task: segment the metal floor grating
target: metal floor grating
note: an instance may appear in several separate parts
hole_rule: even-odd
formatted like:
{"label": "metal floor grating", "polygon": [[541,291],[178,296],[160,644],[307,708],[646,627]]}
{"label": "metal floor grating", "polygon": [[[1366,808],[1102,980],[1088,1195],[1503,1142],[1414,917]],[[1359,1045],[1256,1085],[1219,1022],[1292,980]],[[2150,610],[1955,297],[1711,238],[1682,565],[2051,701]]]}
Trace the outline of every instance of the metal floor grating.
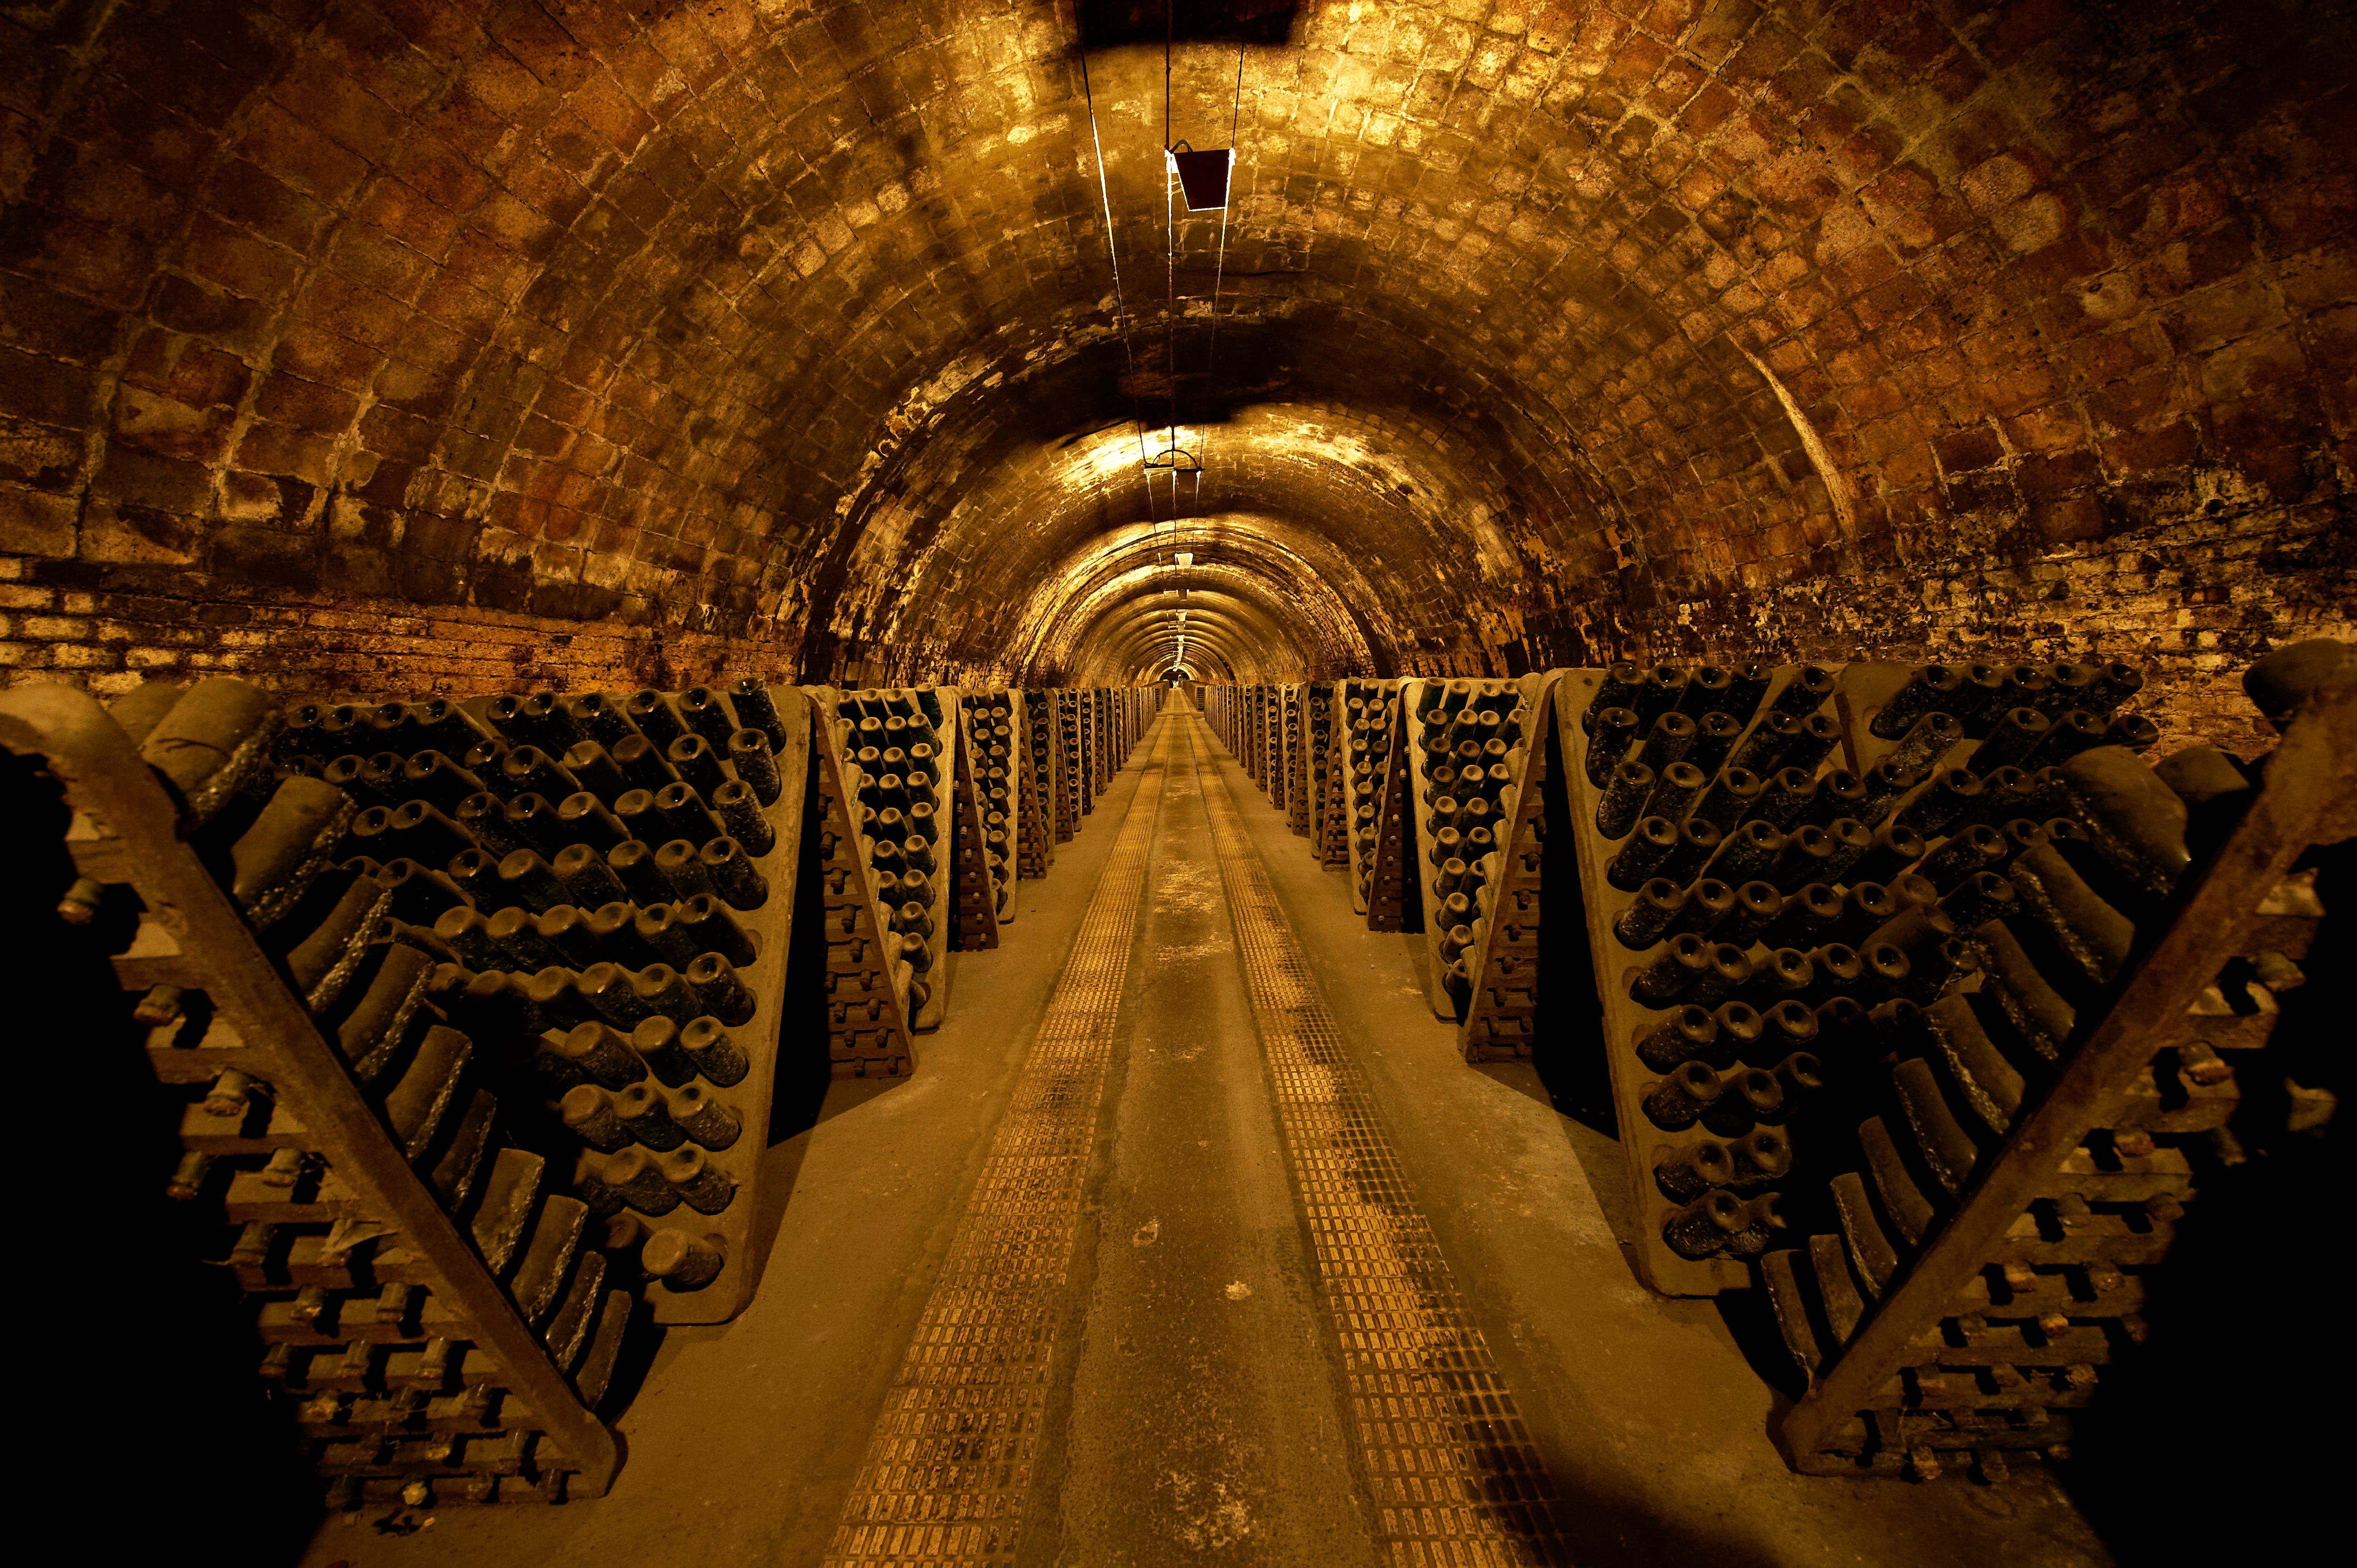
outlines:
{"label": "metal floor grating", "polygon": [[1560,1501],[1505,1380],[1500,1374],[1384,1134],[1366,1080],[1341,1047],[1339,1032],[1289,929],[1218,767],[1203,767],[1203,722],[1182,711],[1189,762],[1197,771],[1236,930],[1238,947],[1272,1081],[1286,1152],[1316,1251],[1319,1301],[1337,1339],[1366,1485],[1395,1568],[1493,1568],[1570,1562],[1557,1512]]}
{"label": "metal floor grating", "polygon": [[888,1393],[824,1562],[828,1568],[980,1568],[1014,1562],[1048,1400],[1055,1336],[1157,818],[1174,726],[1162,727],[1019,1077],[918,1329]]}

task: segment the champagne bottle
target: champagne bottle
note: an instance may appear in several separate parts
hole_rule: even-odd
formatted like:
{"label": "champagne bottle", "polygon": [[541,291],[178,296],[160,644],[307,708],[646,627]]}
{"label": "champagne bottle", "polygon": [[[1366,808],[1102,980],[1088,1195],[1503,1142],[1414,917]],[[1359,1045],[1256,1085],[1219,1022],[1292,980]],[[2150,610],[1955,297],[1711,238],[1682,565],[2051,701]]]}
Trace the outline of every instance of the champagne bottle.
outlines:
{"label": "champagne bottle", "polygon": [[594,1009],[579,993],[575,972],[561,965],[548,965],[531,975],[523,983],[524,993],[537,1010],[555,1027],[570,1029],[586,1023],[597,1022]]}
{"label": "champagne bottle", "polygon": [[772,748],[784,745],[785,725],[766,684],[757,678],[748,676],[739,679],[729,685],[726,692],[730,705],[742,727],[757,729],[767,735]]}
{"label": "champagne bottle", "polygon": [[1772,711],[1762,715],[1730,754],[1728,766],[1741,768],[1763,777],[1780,768],[1783,753],[1802,739],[1804,733],[1801,721],[1791,715]]}
{"label": "champagne bottle", "polygon": [[705,1287],[717,1278],[726,1263],[725,1251],[716,1239],[697,1238],[677,1229],[665,1228],[654,1230],[640,1251],[640,1262],[645,1272],[673,1292],[691,1292]]}
{"label": "champagne bottle", "polygon": [[1794,1155],[1789,1136],[1777,1125],[1763,1125],[1725,1144],[1730,1170],[1729,1179],[1724,1184],[1738,1191],[1753,1190],[1782,1178],[1792,1168]]}
{"label": "champagne bottle", "polygon": [[746,728],[732,734],[726,744],[728,760],[737,779],[748,786],[762,805],[773,804],[782,794],[782,784],[768,735],[760,729]]}
{"label": "champagne bottle", "polygon": [[2020,766],[2037,749],[2051,725],[2049,719],[2033,707],[2016,704],[2000,714],[1973,753],[1971,767],[1986,777],[1994,768]]}
{"label": "champagne bottle", "polygon": [[755,1011],[754,998],[727,960],[718,953],[708,952],[697,958],[685,973],[688,983],[700,996],[699,1015],[710,1015],[731,1027],[750,1022]]}
{"label": "champagne bottle", "polygon": [[2030,767],[2040,768],[2059,766],[2080,753],[2105,744],[2106,725],[2104,720],[2085,710],[2073,708],[2053,717],[2047,731],[2026,761]]}
{"label": "champagne bottle", "polygon": [[553,854],[565,846],[566,831],[554,808],[544,796],[527,792],[508,801],[501,819],[508,834],[525,847],[546,855]]}
{"label": "champagne bottle", "polygon": [[602,1153],[614,1154],[630,1145],[635,1139],[618,1113],[612,1092],[595,1083],[582,1083],[567,1090],[558,1101],[558,1115],[566,1129],[588,1146]]}
{"label": "champagne bottle", "polygon": [[1617,840],[1627,835],[1641,815],[1641,807],[1654,788],[1654,774],[1641,762],[1628,762],[1618,767],[1610,776],[1598,807],[1597,832],[1609,840]]}
{"label": "champagne bottle", "polygon": [[1800,719],[1813,714],[1834,694],[1835,682],[1829,672],[1813,663],[1801,666],[1772,700],[1772,706],[1777,711]]}
{"label": "champagne bottle", "polygon": [[1633,728],[1635,704],[1639,700],[1643,682],[1642,673],[1637,664],[1622,661],[1608,666],[1583,717],[1583,728],[1593,736],[1604,713],[1616,707],[1631,712]]}
{"label": "champagne bottle", "polygon": [[1857,996],[1864,984],[1865,966],[1854,946],[1836,940],[1825,942],[1814,950],[1811,961],[1815,978],[1812,989],[1797,999],[1819,1014],[1821,1021],[1824,1008],[1834,1000]]}
{"label": "champagne bottle", "polygon": [[1677,1149],[1665,1145],[1655,1155],[1654,1174],[1658,1189],[1674,1203],[1685,1204],[1700,1197],[1711,1188],[1725,1186],[1731,1178],[1733,1167],[1726,1145],[1713,1139],[1704,1139]]}
{"label": "champagne bottle", "polygon": [[682,1046],[684,1032],[678,1021],[667,1015],[651,1013],[633,1025],[629,1045],[646,1065],[656,1079],[667,1088],[678,1088],[692,1082],[697,1074],[698,1063]]}
{"label": "champagne bottle", "polygon": [[1645,949],[1659,940],[1683,909],[1687,895],[1674,883],[1657,876],[1643,883],[1636,896],[1614,921],[1614,934],[1622,946],[1633,950]]}
{"label": "champagne bottle", "polygon": [[1975,825],[1947,838],[1938,850],[1922,856],[1915,871],[1943,893],[1977,874],[2006,863],[2010,845],[2004,835],[1986,825]]}
{"label": "champagne bottle", "polygon": [[1654,1125],[1665,1131],[1679,1131],[1694,1125],[1719,1097],[1723,1089],[1718,1076],[1698,1062],[1688,1061],[1676,1068],[1647,1089],[1641,1101],[1642,1110]]}
{"label": "champagne bottle", "polygon": [[659,748],[666,746],[685,730],[664,693],[645,688],[634,693],[624,703],[624,713],[641,736]]}
{"label": "champagne bottle", "polygon": [[1717,851],[1723,837],[1717,828],[1699,816],[1691,816],[1678,830],[1677,843],[1657,867],[1655,874],[1681,886],[1689,885],[1702,875],[1705,867]]}
{"label": "champagne bottle", "polygon": [[[1682,759],[1694,739],[1696,732],[1694,721],[1680,713],[1665,712],[1656,716],[1646,733],[1635,760],[1658,775],[1670,765]],[[1458,754],[1467,761],[1480,761],[1480,753],[1478,747],[1468,757],[1460,744]]]}
{"label": "champagne bottle", "polygon": [[1685,1000],[1695,1005],[1716,1008],[1720,1003],[1740,993],[1753,976],[1754,967],[1743,950],[1727,942],[1715,942],[1709,949],[1706,963],[1685,991]]}
{"label": "champagne bottle", "polygon": [[645,1215],[659,1217],[679,1207],[682,1199],[680,1190],[667,1179],[656,1155],[635,1144],[607,1159],[597,1173],[598,1182],[619,1194],[630,1207]]}
{"label": "champagne bottle", "polygon": [[1921,859],[1925,853],[1925,840],[1914,828],[1895,821],[1885,821],[1871,835],[1868,848],[1853,862],[1846,875],[1850,883],[1885,883]]}
{"label": "champagne bottle", "polygon": [[[1698,937],[1711,936],[1735,906],[1735,889],[1717,878],[1700,877],[1684,893],[1682,907],[1664,928],[1663,934],[1674,937],[1690,933]],[[1675,881],[1664,878],[1670,886],[1676,887]]]}
{"label": "champagne bottle", "polygon": [[1823,944],[1841,915],[1842,900],[1831,884],[1812,882],[1786,897],[1777,918],[1760,933],[1760,940],[1769,948],[1793,947],[1808,952]]}
{"label": "champagne bottle", "polygon": [[1801,733],[1788,743],[1779,759],[1781,766],[1798,769],[1813,776],[1817,768],[1844,741],[1840,724],[1828,714],[1820,713],[1808,715],[1801,721]]}
{"label": "champagne bottle", "polygon": [[1969,715],[1969,705],[1978,695],[1969,695],[1962,671],[1942,664],[1929,664],[1914,669],[1905,684],[1878,711],[1868,725],[1868,734],[1884,740],[1898,740],[1920,720],[1932,712],[1944,712],[1961,718]]}
{"label": "champagne bottle", "polygon": [[1702,937],[1684,932],[1672,938],[1665,948],[1632,979],[1630,989],[1632,999],[1648,1007],[1663,1008],[1675,1004],[1710,963],[1710,949]]}
{"label": "champagne bottle", "polygon": [[584,788],[551,754],[536,746],[525,745],[511,749],[499,765],[511,800],[528,793],[551,800],[561,800]]}
{"label": "champagne bottle", "polygon": [[1765,788],[1762,779],[1745,768],[1731,765],[1721,771],[1694,806],[1693,818],[1710,822],[1723,833],[1734,828]]}
{"label": "champagne bottle", "polygon": [[714,746],[725,746],[729,736],[740,727],[719,693],[707,687],[698,686],[681,693],[675,702],[675,706],[688,728]]}
{"label": "champagne bottle", "polygon": [[1695,733],[1683,759],[1709,779],[1723,767],[1743,732],[1743,724],[1726,712],[1713,711],[1703,714],[1695,722]]}
{"label": "champagne bottle", "polygon": [[1778,1236],[1790,1228],[1782,1210],[1781,1195],[1770,1191],[1753,1198],[1741,1205],[1737,1230],[1726,1240],[1724,1250],[1727,1256],[1738,1258],[1757,1257],[1765,1252]]}
{"label": "champagne bottle", "polygon": [[[1656,872],[1678,843],[1678,831],[1663,818],[1651,817],[1642,820],[1607,867],[1607,881],[1613,888],[1631,893]],[[1453,854],[1455,847],[1448,843],[1456,837],[1453,830],[1445,830],[1439,837]]]}
{"label": "champagne bottle", "polygon": [[624,712],[621,703],[603,693],[590,692],[567,698],[565,706],[582,737],[608,749],[638,733]]}
{"label": "champagne bottle", "polygon": [[295,777],[279,784],[256,819],[231,846],[230,893],[255,930],[266,930],[289,913],[335,861],[340,839],[358,814],[350,797],[320,780]]}
{"label": "champagne bottle", "polygon": [[1781,831],[1804,820],[1809,808],[1813,806],[1818,787],[1813,775],[1800,768],[1787,766],[1764,781],[1761,794],[1747,808],[1745,821],[1762,821]]}
{"label": "champagne bottle", "polygon": [[707,1150],[726,1150],[736,1143],[743,1131],[740,1119],[719,1098],[692,1083],[662,1091],[670,1118],[694,1143]]}
{"label": "champagne bottle", "polygon": [[1856,811],[1858,820],[1870,825],[1878,824],[1889,814],[1899,800],[1921,782],[1925,775],[1924,771],[1896,763],[1895,755],[1882,759],[1867,769],[1862,779],[1865,793]]}
{"label": "champagne bottle", "polygon": [[614,1109],[619,1119],[639,1145],[658,1153],[677,1149],[688,1141],[686,1133],[674,1122],[670,1114],[668,1103],[651,1079],[642,1079],[620,1091],[614,1099]]}
{"label": "champagne bottle", "polygon": [[511,895],[511,901],[535,913],[574,900],[569,891],[537,851],[524,848],[501,859],[497,875]]}
{"label": "champagne bottle", "polygon": [[1641,1038],[1634,1048],[1639,1058],[1653,1073],[1671,1074],[1683,1063],[1703,1057],[1716,1044],[1718,1027],[1708,1011],[1690,1004],[1674,1008]]}
{"label": "champagne bottle", "polygon": [[1758,1124],[1772,1124],[1781,1120],[1784,1106],[1783,1087],[1773,1074],[1758,1069],[1739,1069],[1720,1079],[1721,1091],[1704,1107],[1700,1119],[1705,1127],[1727,1138],[1749,1133]]}
{"label": "champagne bottle", "polygon": [[548,753],[558,756],[587,737],[565,700],[555,693],[539,693],[523,699],[520,711],[522,723],[534,743]]}
{"label": "champagne bottle", "polygon": [[707,1215],[722,1212],[735,1197],[735,1180],[720,1166],[711,1163],[702,1148],[690,1144],[675,1150],[661,1161],[662,1174],[691,1208]]}
{"label": "champagne bottle", "polygon": [[1835,880],[1839,875],[1835,860],[1836,840],[1824,829],[1805,822],[1787,832],[1784,845],[1764,879],[1778,888],[1797,887],[1813,882]]}
{"label": "champagne bottle", "polygon": [[210,677],[196,682],[170,703],[138,746],[142,758],[153,768],[177,808],[183,837],[211,820],[249,781],[266,776],[273,746],[285,720],[268,694],[238,680]]}
{"label": "champagne bottle", "polygon": [[706,794],[729,780],[717,754],[705,736],[690,733],[673,741],[666,751],[666,757],[683,785],[692,786],[698,794]]}
{"label": "champagne bottle", "polygon": [[1860,814],[1867,802],[1867,792],[1863,780],[1846,769],[1835,768],[1817,778],[1817,793],[1800,819],[1824,827],[1844,818],[1862,821]]}
{"label": "champagne bottle", "polygon": [[[720,899],[698,896],[672,907],[672,922],[695,953],[717,952],[740,967],[756,961],[757,950],[752,938]],[[929,917],[926,934],[931,934]]]}
{"label": "champagne bottle", "polygon": [[664,1015],[683,1024],[707,1011],[695,989],[671,964],[660,963],[646,967],[631,977],[630,985],[647,1015]]}
{"label": "champagne bottle", "polygon": [[1755,1051],[1763,1027],[1763,1015],[1750,1004],[1738,998],[1722,1002],[1710,1015],[1717,1030],[1717,1041],[1697,1058],[1717,1071],[1722,1071]]}
{"label": "champagne bottle", "polygon": [[1731,907],[1714,930],[1714,940],[1747,950],[1781,912],[1783,896],[1766,881],[1753,880],[1737,886]]}
{"label": "champagne bottle", "polygon": [[662,748],[648,736],[635,735],[616,743],[608,754],[615,768],[630,787],[647,791],[650,795],[679,781],[679,776],[668,760]]}
{"label": "champagne bottle", "polygon": [[721,832],[718,818],[709,810],[696,788],[683,781],[668,786],[656,794],[654,811],[671,838],[684,839],[697,844]]}
{"label": "champagne bottle", "polygon": [[1673,1212],[1663,1223],[1663,1242],[1682,1256],[1696,1261],[1719,1252],[1748,1224],[1744,1208],[1732,1195],[1721,1189],[1714,1189]]}
{"label": "champagne bottle", "polygon": [[638,911],[633,927],[641,942],[659,955],[658,961],[683,970],[700,951],[694,933],[680,923],[677,905],[665,902],[648,905]]}
{"label": "champagne bottle", "polygon": [[724,1089],[741,1081],[749,1070],[749,1061],[742,1048],[736,1044],[716,1017],[702,1016],[691,1021],[681,1033],[682,1048],[707,1081]]}
{"label": "champagne bottle", "polygon": [[1636,714],[1626,707],[1609,707],[1592,716],[1586,769],[1590,784],[1601,789],[1613,770],[1627,757],[1630,746],[1636,738],[1639,723]]}
{"label": "champagne bottle", "polygon": [[1727,835],[1707,867],[1708,874],[1735,886],[1763,877],[1783,851],[1785,835],[1764,821],[1754,819],[1739,823],[1732,832]]}
{"label": "champagne bottle", "polygon": [[1672,762],[1658,772],[1652,789],[1639,811],[1638,816],[1659,816],[1674,822],[1683,822],[1707,782],[1706,776],[1685,761]]}

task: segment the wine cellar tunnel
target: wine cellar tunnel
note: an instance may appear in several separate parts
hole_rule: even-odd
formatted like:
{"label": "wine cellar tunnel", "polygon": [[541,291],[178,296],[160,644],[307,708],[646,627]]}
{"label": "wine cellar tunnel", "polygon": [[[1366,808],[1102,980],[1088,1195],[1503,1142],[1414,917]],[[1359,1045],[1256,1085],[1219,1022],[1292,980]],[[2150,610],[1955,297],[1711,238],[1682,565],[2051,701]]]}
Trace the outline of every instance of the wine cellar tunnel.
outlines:
{"label": "wine cellar tunnel", "polygon": [[2344,4],[2086,0],[30,0],[0,7],[0,729],[17,834],[7,924],[88,1079],[75,1130],[110,1228],[59,1252],[98,1303],[60,1451],[145,1501],[102,1545],[206,1519],[257,1563],[559,1563],[590,1552],[817,1563],[2143,1563],[2305,1540],[2345,1378],[2333,1283],[2357,758],[2357,21]]}

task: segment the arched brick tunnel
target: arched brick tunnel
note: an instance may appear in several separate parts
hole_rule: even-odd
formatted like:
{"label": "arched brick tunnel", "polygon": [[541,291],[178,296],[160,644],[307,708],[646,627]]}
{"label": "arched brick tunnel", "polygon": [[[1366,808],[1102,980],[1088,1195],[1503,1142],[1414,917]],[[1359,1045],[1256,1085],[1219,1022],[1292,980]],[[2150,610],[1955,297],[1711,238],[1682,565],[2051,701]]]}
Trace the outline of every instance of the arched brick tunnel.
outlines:
{"label": "arched brick tunnel", "polygon": [[759,669],[810,678],[1130,679],[1153,671],[1187,605],[1205,666],[1243,678],[1518,671],[1618,656],[1925,654],[1964,647],[2145,660],[2159,703],[2201,730],[2219,670],[2286,639],[2348,626],[2351,598],[2352,29],[2337,7],[2273,5],[1241,5],[1191,10],[1169,56],[1168,136],[1238,151],[1224,211],[1166,210],[1161,11],[1105,4],[498,5],[479,14],[423,0],[242,6],[156,2],[8,12],[0,542],[12,555],[19,668],[113,688],[156,669],[238,669],[294,691],[400,685],[465,693],[583,672],[662,685]]}

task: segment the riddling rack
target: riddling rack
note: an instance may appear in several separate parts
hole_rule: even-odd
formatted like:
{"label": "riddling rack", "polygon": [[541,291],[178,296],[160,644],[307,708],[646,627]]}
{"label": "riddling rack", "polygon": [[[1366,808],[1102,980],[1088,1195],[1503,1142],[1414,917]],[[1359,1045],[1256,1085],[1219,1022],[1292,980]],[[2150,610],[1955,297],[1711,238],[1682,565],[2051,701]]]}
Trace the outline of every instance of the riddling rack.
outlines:
{"label": "riddling rack", "polygon": [[[531,1097],[490,1058],[511,1041],[477,1029],[428,952],[384,934],[404,908],[400,877],[348,864],[356,802],[331,783],[273,766],[283,719],[265,695],[236,681],[207,680],[185,690],[156,682],[108,710],[76,690],[34,685],[0,695],[0,741],[44,760],[73,815],[65,838],[80,876],[59,908],[75,924],[135,907],[136,934],[113,963],[126,995],[81,999],[91,1008],[129,1004],[152,1029],[147,1057],[161,1080],[188,1090],[172,1196],[217,1208],[235,1234],[226,1259],[252,1305],[263,1380],[285,1402],[333,1509],[375,1502],[547,1500],[604,1492],[619,1463],[614,1438],[596,1414],[632,1320],[583,1199],[556,1193],[564,1169],[511,1138]],[[693,1257],[702,1246],[692,1230],[676,1245]],[[434,725],[458,724],[443,705]]]}
{"label": "riddling rack", "polygon": [[[1813,1473],[1932,1476],[1952,1462],[1995,1480],[2011,1457],[2063,1455],[2098,1372],[2143,1338],[2146,1292],[2208,1162],[2237,1159],[2235,1055],[2266,1047],[2323,915],[2311,852],[2357,833],[2357,654],[2319,640],[2271,654],[2244,682],[2284,740],[2256,763],[2196,746],[2148,765],[2159,731],[2126,708],[2143,679],[2127,664],[1610,667],[1494,682],[1339,682],[1340,796],[1356,899],[1381,929],[1385,822],[1405,807],[1437,977],[1434,1011],[1458,1017],[1469,1060],[1530,1055],[1551,794],[1564,801],[1628,1170],[1640,1223],[1631,1253],[1647,1284],[1674,1295],[1762,1285],[1808,1391],[1778,1423],[1794,1467]],[[1204,688],[1204,706],[1245,765],[1271,755],[1264,693]],[[1454,765],[1524,746],[1470,832]],[[2311,1095],[2286,1078],[2293,1128]]]}
{"label": "riddling rack", "polygon": [[113,963],[124,991],[84,1004],[127,1007],[147,1027],[150,1067],[187,1095],[170,1195],[221,1215],[223,1260],[251,1303],[260,1377],[290,1412],[331,1508],[559,1499],[604,1492],[620,1455],[598,1413],[633,1323],[717,1323],[744,1309],[800,875],[820,876],[829,1049],[837,1075],[908,1073],[915,1014],[942,1008],[948,929],[938,823],[955,821],[986,882],[1004,884],[1027,779],[1037,794],[1032,845],[1045,859],[1053,808],[1084,760],[1026,743],[1029,718],[1089,714],[1100,789],[1154,709],[1143,692],[996,693],[974,704],[988,737],[972,735],[954,689],[805,690],[743,680],[723,690],[374,700],[290,709],[235,680],[149,683],[107,708],[76,690],[38,685],[0,695],[0,742],[42,765],[70,812],[64,841],[78,877],[57,905],[63,921],[130,933]]}

